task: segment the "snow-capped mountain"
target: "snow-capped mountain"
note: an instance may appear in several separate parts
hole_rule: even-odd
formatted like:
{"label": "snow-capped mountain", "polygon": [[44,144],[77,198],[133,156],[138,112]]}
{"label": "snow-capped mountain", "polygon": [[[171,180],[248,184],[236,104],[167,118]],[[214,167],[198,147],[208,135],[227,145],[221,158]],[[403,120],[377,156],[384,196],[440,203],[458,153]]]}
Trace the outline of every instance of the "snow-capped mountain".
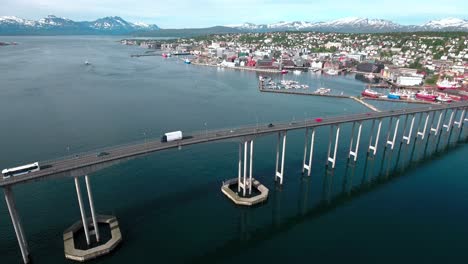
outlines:
{"label": "snow-capped mountain", "polygon": [[468,31],[468,25],[467,20],[457,19],[446,19],[431,21],[425,24],[418,26],[411,26],[401,25],[388,20],[380,19],[373,19],[353,17],[349,17],[331,21],[323,22],[308,22],[304,21],[286,22],[280,22],[272,24],[261,24],[257,25],[252,23],[243,23],[245,24],[230,26],[232,27],[246,31],[262,32],[273,31],[320,31],[343,32],[368,32],[372,33],[379,32],[390,32],[413,31],[427,31],[431,30],[442,31]]}
{"label": "snow-capped mountain", "polygon": [[12,16],[8,16],[0,17],[0,35],[21,34],[21,35],[38,34],[44,35],[51,34],[117,34],[126,34],[138,31],[158,30],[159,26],[140,23],[130,23],[119,17],[107,17],[98,19],[94,21],[89,21],[77,22],[66,18],[62,18],[50,15],[36,21],[32,20],[28,20]]}
{"label": "snow-capped mountain", "polygon": [[468,20],[461,19],[455,18],[447,18],[445,19],[435,20],[429,21],[429,22],[422,25],[422,27],[432,29],[442,29],[451,28],[468,30]]}

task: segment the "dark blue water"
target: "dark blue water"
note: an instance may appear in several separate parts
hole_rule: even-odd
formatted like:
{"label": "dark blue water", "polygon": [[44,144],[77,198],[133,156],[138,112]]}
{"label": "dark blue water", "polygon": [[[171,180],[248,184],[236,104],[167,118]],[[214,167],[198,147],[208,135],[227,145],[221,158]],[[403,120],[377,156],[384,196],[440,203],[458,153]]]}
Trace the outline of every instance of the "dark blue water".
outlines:
{"label": "dark blue water", "polygon": [[[244,208],[234,206],[220,191],[221,181],[237,176],[237,141],[227,141],[161,152],[106,169],[90,176],[98,213],[117,215],[125,241],[113,255],[93,261],[99,263],[159,262],[164,263],[236,263],[247,260],[276,263],[285,261],[386,263],[445,262],[462,263],[468,258],[468,198],[466,130],[454,130],[439,137],[434,136],[384,152],[383,140],[387,134],[382,133],[377,158],[366,157],[371,123],[365,123],[358,164],[347,164],[351,125],[342,127],[336,170],[325,170],[329,128],[317,130],[313,169],[311,178],[300,176],[305,131],[288,132],[284,186],[276,186],[274,180],[276,135],[255,139],[254,176],[270,189],[270,198],[263,206]],[[130,54],[145,52],[139,48],[120,45],[115,38],[75,37],[11,37],[3,40],[19,42],[18,46],[1,47],[0,52],[0,142],[0,168],[32,161],[50,159],[98,148],[159,137],[163,132],[177,130],[190,132],[260,123],[295,120],[370,111],[354,101],[260,93],[257,89],[258,76],[254,73],[186,65],[174,58],[167,60],[157,57],[130,58]],[[72,179],[54,179],[15,187],[14,191],[33,259],[37,263],[64,263],[62,232],[80,218],[74,186]],[[324,77],[306,73],[299,76],[278,77],[296,79],[313,87],[326,87],[352,95],[366,87],[352,76]],[[17,263],[22,259],[4,202],[0,204],[0,263]],[[387,109],[408,106],[403,104],[374,103],[378,108]],[[93,66],[84,66],[84,60],[90,61]],[[459,137],[463,143],[454,143]]]}

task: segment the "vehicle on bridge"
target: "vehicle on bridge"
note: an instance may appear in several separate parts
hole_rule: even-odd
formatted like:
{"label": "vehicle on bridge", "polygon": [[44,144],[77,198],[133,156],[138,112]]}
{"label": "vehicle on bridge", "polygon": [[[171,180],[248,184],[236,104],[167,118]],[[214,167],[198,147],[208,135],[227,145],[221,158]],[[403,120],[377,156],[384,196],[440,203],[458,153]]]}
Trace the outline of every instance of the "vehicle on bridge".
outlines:
{"label": "vehicle on bridge", "polygon": [[175,132],[171,132],[165,133],[161,139],[161,142],[170,142],[180,140],[184,139],[183,138],[183,136],[182,131],[173,131]]}
{"label": "vehicle on bridge", "polygon": [[6,169],[2,170],[3,178],[5,179],[10,177],[11,176],[17,176],[25,174],[32,172],[38,171],[40,170],[40,166],[38,162],[33,163],[17,167]]}

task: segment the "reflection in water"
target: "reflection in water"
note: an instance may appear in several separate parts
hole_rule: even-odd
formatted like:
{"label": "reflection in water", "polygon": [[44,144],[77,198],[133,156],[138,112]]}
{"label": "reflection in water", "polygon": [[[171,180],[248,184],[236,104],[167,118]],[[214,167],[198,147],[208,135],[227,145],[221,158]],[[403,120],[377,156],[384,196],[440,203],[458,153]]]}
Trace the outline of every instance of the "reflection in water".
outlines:
{"label": "reflection in water", "polygon": [[300,215],[304,215],[306,213],[308,206],[309,192],[311,184],[311,177],[301,177],[300,182],[300,191],[298,207],[298,211]]}
{"label": "reflection in water", "polygon": [[[239,208],[241,212],[241,226],[239,239],[234,239],[193,261],[195,263],[203,263],[210,262],[231,256],[233,252],[246,249],[255,244],[270,240],[276,236],[286,232],[298,225],[312,220],[330,212],[343,205],[359,197],[383,187],[387,184],[401,177],[411,170],[415,170],[442,153],[433,147],[433,151],[428,151],[428,145],[434,145],[436,138],[428,136],[425,143],[416,140],[410,145],[402,143],[393,150],[385,148],[379,170],[379,174],[373,177],[373,170],[375,159],[372,154],[366,157],[363,170],[363,180],[360,184],[353,186],[353,180],[359,163],[348,161],[345,168],[341,191],[332,196],[333,182],[335,176],[335,169],[326,169],[323,178],[322,193],[314,205],[309,196],[311,181],[309,177],[305,177],[300,181],[299,207],[298,212],[294,215],[281,219],[281,195],[285,195],[280,188],[275,188],[272,194],[272,198],[269,202],[272,208],[272,225],[264,226],[250,231],[246,230],[249,226],[251,210]],[[443,150],[449,150],[460,147],[467,143],[468,137],[463,140],[450,145]],[[423,154],[418,161],[414,161],[415,153],[419,151]],[[307,207],[310,202],[312,207]]]}
{"label": "reflection in water", "polygon": [[322,197],[322,201],[326,203],[330,203],[331,196],[333,183],[335,170],[330,168],[331,169],[327,168],[325,171],[325,173],[323,183]]}
{"label": "reflection in water", "polygon": [[249,212],[250,208],[240,208],[240,216],[239,235],[239,239],[242,241],[246,241],[250,239],[249,232],[248,233],[249,228],[250,218],[250,214]]}
{"label": "reflection in water", "polygon": [[273,201],[272,220],[273,226],[279,226],[279,225],[281,221],[281,198],[282,190],[280,185],[275,185],[274,191],[273,194]]}
{"label": "reflection in water", "polygon": [[374,169],[374,164],[376,156],[372,155],[371,155],[368,153],[366,157],[366,158],[364,166],[364,175],[363,175],[361,184],[363,185],[367,183],[368,182],[372,181]]}
{"label": "reflection in water", "polygon": [[353,180],[355,172],[356,166],[357,165],[355,161],[349,159],[346,165],[345,176],[344,174],[343,180],[343,184],[342,193],[344,193],[349,194],[351,190],[353,184]]}

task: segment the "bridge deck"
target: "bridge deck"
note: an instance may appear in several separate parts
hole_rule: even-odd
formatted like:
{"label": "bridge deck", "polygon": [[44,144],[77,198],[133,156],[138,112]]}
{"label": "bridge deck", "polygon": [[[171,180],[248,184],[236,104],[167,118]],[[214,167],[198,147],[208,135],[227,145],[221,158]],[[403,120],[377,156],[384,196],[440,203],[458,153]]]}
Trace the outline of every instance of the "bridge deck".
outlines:
{"label": "bridge deck", "polygon": [[7,179],[0,178],[0,187],[29,182],[49,177],[78,176],[82,176],[121,162],[158,151],[190,145],[236,138],[264,135],[282,131],[286,131],[330,125],[395,116],[455,108],[467,108],[468,102],[461,102],[448,105],[435,105],[418,108],[397,110],[375,113],[366,113],[324,118],[319,123],[315,119],[286,123],[275,123],[273,127],[268,127],[267,125],[247,127],[238,129],[230,129],[218,131],[209,131],[206,133],[194,135],[189,138],[175,142],[162,143],[158,140],[154,140],[127,146],[113,148],[106,150],[109,154],[101,157],[97,157],[96,153],[81,155],[75,157],[42,163],[41,164],[42,170],[15,177],[11,177]]}

